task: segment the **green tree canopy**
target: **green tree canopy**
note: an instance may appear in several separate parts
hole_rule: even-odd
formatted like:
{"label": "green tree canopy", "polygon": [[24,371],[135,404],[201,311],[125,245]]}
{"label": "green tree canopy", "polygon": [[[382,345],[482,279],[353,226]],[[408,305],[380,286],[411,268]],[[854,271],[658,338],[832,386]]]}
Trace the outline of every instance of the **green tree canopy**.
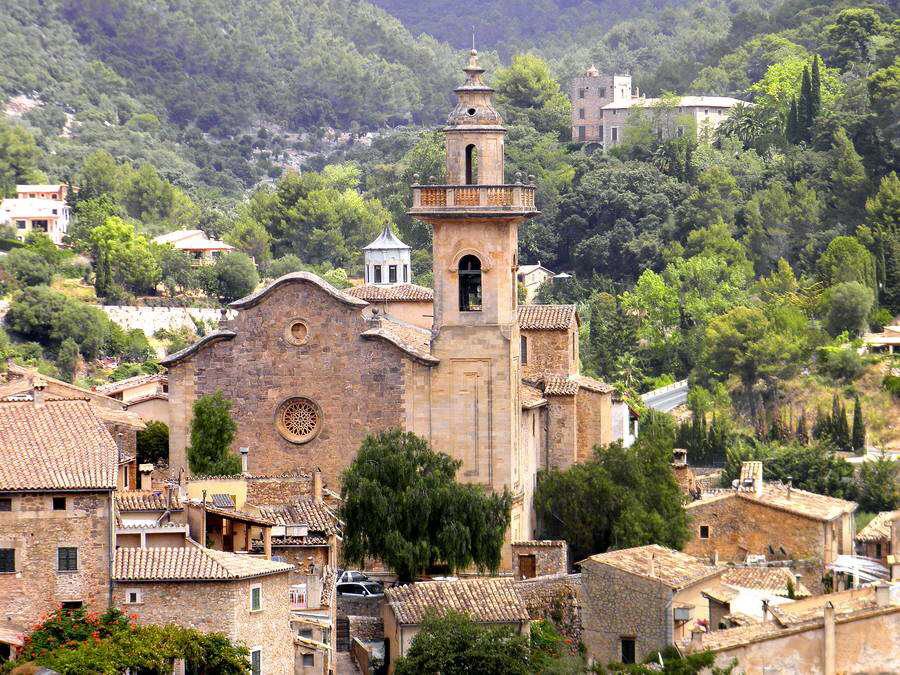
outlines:
{"label": "green tree canopy", "polygon": [[868,327],[868,318],[874,303],[874,298],[872,289],[855,281],[837,284],[826,291],[824,300],[826,307],[825,315],[827,328],[830,334],[834,336],[847,332],[855,336],[865,331]]}
{"label": "green tree canopy", "polygon": [[241,472],[241,459],[231,451],[231,444],[237,427],[230,414],[232,402],[225,398],[221,391],[217,391],[213,394],[200,396],[193,404],[193,415],[190,427],[190,445],[187,450],[190,471],[195,475],[232,475]]}
{"label": "green tree canopy", "polygon": [[870,252],[855,237],[845,236],[834,237],[816,264],[817,277],[825,287],[842,283],[855,282],[873,289],[875,273],[874,261]]}
{"label": "green tree canopy", "polygon": [[147,292],[152,290],[159,279],[160,271],[156,258],[153,253],[153,246],[146,237],[136,232],[134,225],[116,216],[106,218],[103,224],[91,229],[90,238],[95,265],[95,287],[98,295],[105,296],[117,287],[136,292]]}
{"label": "green tree canopy", "polygon": [[552,77],[549,66],[542,58],[533,54],[518,54],[513,57],[510,66],[497,69],[493,75],[492,82],[495,89],[497,103],[505,114],[507,124],[527,123],[541,132],[553,132],[561,138],[568,136],[571,123],[571,104],[568,97],[560,89],[559,83]]}
{"label": "green tree canopy", "polygon": [[156,464],[161,461],[168,462],[169,452],[169,427],[163,422],[152,420],[146,423],[145,429],[138,431],[136,435],[136,447],[138,463],[149,463]]}
{"label": "green tree canopy", "polygon": [[474,565],[480,569],[493,571],[498,568],[504,536],[510,521],[511,496],[506,492],[499,494],[485,492],[482,486],[457,483],[454,477],[462,462],[431,449],[427,442],[414,434],[395,429],[368,436],[363,442],[354,461],[343,474],[342,487],[344,530],[344,556],[349,563],[361,563],[367,555],[378,557],[404,581],[410,581],[434,564],[445,564],[453,571]]}
{"label": "green tree canopy", "polygon": [[212,297],[216,297],[227,303],[246,296],[253,292],[259,283],[259,277],[256,267],[250,257],[239,251],[233,251],[218,258],[213,266],[202,270],[204,277],[204,285],[208,294]]}
{"label": "green tree canopy", "polygon": [[49,263],[38,253],[25,247],[13,249],[0,262],[0,266],[13,276],[16,281],[23,286],[29,286],[46,285],[50,283],[52,276],[52,270]]}
{"label": "green tree canopy", "polygon": [[0,118],[0,198],[15,195],[15,184],[38,182],[43,178],[43,174],[37,168],[39,153],[34,137],[22,126],[9,123],[4,119]]}

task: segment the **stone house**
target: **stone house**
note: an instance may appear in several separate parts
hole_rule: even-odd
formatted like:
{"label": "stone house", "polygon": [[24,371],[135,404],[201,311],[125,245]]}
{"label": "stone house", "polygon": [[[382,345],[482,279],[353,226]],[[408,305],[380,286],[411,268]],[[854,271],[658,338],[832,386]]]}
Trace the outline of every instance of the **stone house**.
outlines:
{"label": "stone house", "polygon": [[861,530],[855,536],[857,554],[876,560],[890,570],[889,558],[896,555],[896,542],[900,536],[900,510],[896,511],[880,512]]}
{"label": "stone house", "polygon": [[0,643],[0,657],[9,656],[17,636],[40,620],[41,616],[59,607],[81,607],[103,611],[109,603],[111,556],[115,534],[112,497],[116,484],[119,449],[104,420],[96,414],[97,408],[84,400],[45,400],[39,389],[32,400],[0,401],[0,637],[11,642]]}
{"label": "stone house", "polygon": [[804,584],[818,592],[826,566],[839,556],[853,554],[853,520],[856,503],[805,491],[786,485],[764,482],[762,463],[745,461],[737,488],[703,494],[700,499],[688,503],[685,507],[691,523],[692,537],[683,550],[692,555],[738,563],[746,562],[748,556],[762,556],[766,559],[812,561],[803,578]]}
{"label": "stone house", "polygon": [[517,282],[521,284],[525,291],[524,303],[532,303],[542,285],[554,277],[554,273],[539,262],[535,264],[520,265],[517,272]]}
{"label": "stone house", "polygon": [[837,593],[815,596],[773,608],[768,621],[706,633],[698,631],[678,643],[678,650],[685,654],[706,650],[714,652],[716,666],[725,667],[737,658],[736,673],[801,673],[813,675],[872,672],[885,673],[900,672],[900,587],[882,582],[876,585]]}
{"label": "stone house", "polygon": [[[268,475],[320,467],[325,480],[335,485],[367,434],[398,427],[424,436],[434,448],[462,461],[459,480],[514,494],[508,541],[530,538],[534,533],[533,494],[538,468],[568,465],[589,456],[592,445],[611,441],[611,387],[579,374],[577,322],[573,308],[559,310],[566,323],[554,329],[535,323],[521,331],[516,286],[519,224],[538,213],[534,201],[535,185],[505,182],[504,129],[474,52],[465,70],[466,82],[455,90],[459,99],[446,125],[447,185],[414,185],[411,215],[433,226],[434,291],[430,310],[365,294],[385,291],[425,302],[415,288],[393,287],[390,274],[379,283],[373,278],[364,290],[339,291],[307,271],[288,274],[231,306],[237,315],[195,344],[163,360],[169,376],[170,466],[173,477],[186,470],[186,450],[193,403],[199,396],[219,390],[232,401],[237,430],[233,449],[246,448],[247,473]],[[528,343],[528,331],[558,352],[545,359],[531,346],[521,355],[522,335]],[[526,379],[523,361],[557,363],[553,371],[530,370]],[[512,568],[509,546],[504,548],[503,566]]]}
{"label": "stone house", "polygon": [[[336,611],[337,605],[335,592],[336,576],[334,567],[314,565],[304,571],[304,581],[299,584],[295,583],[291,585],[291,628],[294,635],[295,659],[295,673],[306,675],[322,675],[335,671],[335,657],[337,636],[336,625]],[[299,572],[295,569],[294,576]]]}
{"label": "stone house", "polygon": [[124,409],[132,411],[145,421],[153,420],[168,424],[168,380],[165,374],[158,373],[149,375],[140,375],[93,388],[96,392],[123,402]]}
{"label": "stone house", "polygon": [[468,614],[475,622],[486,625],[507,627],[520,634],[527,634],[530,625],[529,614],[512,578],[506,577],[462,579],[453,581],[427,581],[386,589],[386,601],[382,607],[385,641],[385,658],[389,673],[393,672],[398,658],[406,654],[424,619],[429,612],[440,612],[450,610]]}
{"label": "stone house", "polygon": [[130,491],[116,492],[114,496],[116,521],[116,547],[157,548],[180,547],[186,545],[186,539],[189,535],[186,512],[177,491],[167,487],[161,491]]}
{"label": "stone house", "polygon": [[634,548],[610,551],[592,556],[578,563],[581,567],[583,640],[589,662],[605,664],[611,661],[639,663],[647,656],[691,634],[691,628],[709,620],[709,608],[703,590],[717,581],[723,570],[692,556],[657,545],[650,545]]}
{"label": "stone house", "polygon": [[531,540],[514,542],[511,544],[513,556],[514,566],[514,577],[518,580],[529,579],[540,576],[563,574],[568,573],[568,548],[565,540]]}
{"label": "stone house", "polygon": [[721,576],[718,584],[707,586],[702,592],[709,604],[709,623],[708,630],[716,630],[766,620],[768,609],[811,595],[809,591],[789,568],[783,566],[771,567],[727,567]]}
{"label": "stone house", "polygon": [[247,646],[251,653],[252,673],[282,675],[294,673],[294,649],[290,623],[290,573],[294,566],[258,557],[224,552],[206,548],[188,540],[185,546],[170,548],[119,548],[114,555],[112,603],[126,614],[136,615],[138,622],[154,624],[174,624],[207,632],[222,632],[235,642]]}

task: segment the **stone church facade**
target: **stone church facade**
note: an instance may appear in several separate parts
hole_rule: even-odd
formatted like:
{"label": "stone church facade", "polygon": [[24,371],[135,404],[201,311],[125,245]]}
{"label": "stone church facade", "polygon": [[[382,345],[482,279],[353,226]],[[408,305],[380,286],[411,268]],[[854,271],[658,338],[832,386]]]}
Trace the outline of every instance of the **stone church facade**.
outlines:
{"label": "stone church facade", "polygon": [[[518,306],[516,289],[518,225],[537,213],[533,185],[504,182],[504,128],[474,51],[465,70],[466,82],[455,90],[459,100],[446,125],[447,185],[414,185],[411,215],[433,225],[434,292],[414,286],[395,293],[368,285],[343,293],[311,273],[287,274],[262,290],[232,304],[236,316],[193,345],[163,360],[169,371],[170,468],[175,474],[186,469],[193,401],[218,390],[232,401],[237,430],[234,449],[248,448],[248,470],[256,475],[319,467],[328,482],[336,487],[365,435],[397,426],[424,436],[434,448],[462,461],[458,479],[496,490],[509,489],[514,496],[509,540],[532,539],[535,528],[532,503],[538,469],[563,468],[588,456],[594,445],[612,442],[612,387],[579,374],[577,320],[574,306]],[[424,303],[431,299],[431,326],[405,321],[404,302]]]}

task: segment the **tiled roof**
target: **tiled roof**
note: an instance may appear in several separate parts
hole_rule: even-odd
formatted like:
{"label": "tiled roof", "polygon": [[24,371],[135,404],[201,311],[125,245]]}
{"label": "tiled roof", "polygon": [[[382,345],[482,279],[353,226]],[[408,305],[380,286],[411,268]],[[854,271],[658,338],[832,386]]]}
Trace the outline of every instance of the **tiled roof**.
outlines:
{"label": "tiled roof", "polygon": [[524,409],[539,407],[547,403],[542,392],[537,388],[524,382],[520,384],[519,395],[521,407]]}
{"label": "tiled roof", "polygon": [[173,491],[171,497],[171,506],[170,508],[165,494],[161,492],[131,491],[115,492],[115,504],[118,511],[130,512],[137,511],[163,511],[167,509],[178,510],[182,509],[177,492]]}
{"label": "tiled roof", "polygon": [[649,545],[640,547],[610,551],[592,556],[581,563],[583,564],[589,561],[607,565],[638,576],[656,580],[676,590],[690,585],[698,581],[717,575],[722,571],[693,556],[657,545]]}
{"label": "tiled roof", "polygon": [[330,533],[337,532],[339,523],[334,513],[324,504],[315,502],[311,495],[306,495],[289,504],[277,505],[253,505],[259,512],[261,516],[279,525],[307,525],[310,531]]}
{"label": "tiled roof", "polygon": [[856,536],[856,540],[860,541],[873,542],[890,540],[891,536],[891,523],[896,519],[900,518],[900,510],[896,511],[879,512]]}
{"label": "tiled roof", "polygon": [[105,395],[109,395],[123,391],[129,388],[153,382],[167,383],[167,376],[162,373],[149,374],[139,375],[95,387],[94,391]]}
{"label": "tiled roof", "polygon": [[47,489],[115,489],[117,480],[118,450],[116,443],[102,420],[95,414],[95,407],[85,400],[48,401],[41,407],[36,407],[33,402],[0,402],[0,491]]}
{"label": "tiled roof", "polygon": [[512,542],[511,546],[547,547],[562,548],[566,546],[566,540],[523,540]]}
{"label": "tiled roof", "polygon": [[224,509],[234,509],[236,505],[231,495],[225,494],[211,494],[211,501],[214,507]]}
{"label": "tiled roof", "polygon": [[357,298],[370,302],[428,302],[433,301],[434,293],[432,289],[407,282],[406,284],[390,285],[366,284],[347,289],[346,293]]}
{"label": "tiled roof", "polygon": [[614,392],[615,388],[610,385],[588,377],[580,375],[573,375],[565,376],[553,374],[545,374],[540,377],[543,382],[545,395],[570,396],[575,396],[580,388],[605,394],[609,394]]}
{"label": "tiled roof", "polygon": [[[303,547],[318,546],[328,546],[328,539],[324,537],[307,535],[308,536],[273,536],[272,539],[273,546],[299,546]],[[262,541],[259,546],[262,547]]]}
{"label": "tiled roof", "polygon": [[294,566],[244,554],[228,553],[193,545],[177,548],[118,548],[115,553],[113,577],[117,581],[196,581],[245,579],[290,571]]}
{"label": "tiled roof", "polygon": [[685,508],[689,510],[718,501],[735,498],[742,498],[767,506],[789,512],[819,521],[829,521],[845,513],[853,513],[857,503],[806,491],[784,485],[773,483],[765,483],[760,497],[753,490],[724,490],[705,495],[700,499],[686,504]]}
{"label": "tiled roof", "polygon": [[[264,526],[271,526],[275,523],[270,519],[263,516],[234,508],[219,508],[213,505],[210,501],[206,501],[206,510],[208,514],[212,514],[238,521],[246,522],[257,525]],[[189,503],[193,506],[199,508],[202,506],[202,502],[195,500]]]}
{"label": "tiled roof", "polygon": [[360,335],[365,339],[383,339],[393,344],[420,362],[429,365],[436,365],[440,361],[430,353],[431,331],[394,319],[383,316],[374,322],[373,326]]}
{"label": "tiled roof", "polygon": [[739,595],[739,591],[718,583],[715,583],[702,589],[702,594],[714,600],[724,604],[728,604]]}
{"label": "tiled roof", "polygon": [[201,349],[216,342],[235,339],[236,333],[230,330],[219,330],[208,333],[197,341],[181,350],[167,356],[159,361],[160,365],[170,367],[193,355]]}
{"label": "tiled roof", "polygon": [[515,588],[513,579],[509,577],[464,579],[453,581],[430,581],[415,583],[386,590],[387,600],[399,624],[420,624],[429,611],[452,610],[469,614],[473,620],[480,622],[513,622],[526,621],[530,618],[525,605]]}
{"label": "tiled roof", "polygon": [[400,240],[393,232],[390,225],[386,225],[376,239],[364,247],[363,250],[409,250],[411,247]]}
{"label": "tiled roof", "polygon": [[577,320],[576,305],[555,305],[525,304],[518,307],[518,318],[519,328],[523,330],[565,330],[572,326]]}
{"label": "tiled roof", "polygon": [[726,569],[721,578],[722,582],[731,586],[767,591],[783,597],[788,597],[788,582],[795,586],[795,597],[806,597],[811,595],[808,589],[796,581],[792,572],[787,567],[742,567]]}
{"label": "tiled roof", "polygon": [[[845,615],[878,607],[874,586],[868,586],[857,589],[822,595],[814,596],[792,603],[786,603],[775,606],[770,606],[770,610],[775,619],[784,626],[791,626],[821,618],[826,601],[834,606],[836,616]],[[897,602],[893,600],[891,605],[900,608]]]}
{"label": "tiled roof", "polygon": [[330,607],[334,597],[336,586],[336,572],[334,568],[326,565],[323,572],[323,588],[320,603],[322,607]]}

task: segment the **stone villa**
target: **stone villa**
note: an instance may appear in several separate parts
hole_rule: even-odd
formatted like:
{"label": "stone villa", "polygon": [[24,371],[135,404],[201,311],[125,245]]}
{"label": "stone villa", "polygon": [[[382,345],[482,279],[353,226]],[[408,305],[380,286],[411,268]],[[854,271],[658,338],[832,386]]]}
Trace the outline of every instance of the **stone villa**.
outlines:
{"label": "stone villa", "polygon": [[[649,109],[660,103],[661,99],[647,98],[632,88],[632,79],[630,75],[602,75],[593,65],[581,76],[572,80],[570,96],[572,103],[572,139],[577,142],[596,143],[607,149],[622,143],[625,126],[633,109]],[[698,140],[709,142],[712,137],[712,133],[725,118],[729,109],[744,102],[734,98],[714,96],[680,96],[675,114],[678,118],[665,121],[670,130],[657,127],[658,132],[679,135],[685,132],[685,125],[680,122],[689,120],[696,130]]]}
{"label": "stone villa", "polygon": [[[367,251],[367,285],[344,293],[310,273],[289,274],[232,305],[237,316],[187,349],[165,358],[169,378],[170,468],[174,475],[185,469],[192,405],[198,396],[220,390],[234,403],[233,414],[238,427],[234,450],[245,446],[250,473],[272,474],[319,466],[327,483],[335,485],[366,434],[397,426],[424,436],[433,447],[463,461],[458,479],[514,493],[510,540],[531,539],[535,527],[531,501],[538,467],[565,467],[588,456],[593,445],[611,442],[612,387],[579,374],[577,316],[572,306],[517,306],[518,226],[536,213],[533,185],[506,182],[504,166],[504,128],[474,51],[465,70],[466,82],[456,89],[458,101],[445,126],[448,185],[414,185],[412,215],[432,225],[434,289],[430,303],[406,275],[408,250],[387,231]],[[510,566],[508,547],[503,564]]]}

